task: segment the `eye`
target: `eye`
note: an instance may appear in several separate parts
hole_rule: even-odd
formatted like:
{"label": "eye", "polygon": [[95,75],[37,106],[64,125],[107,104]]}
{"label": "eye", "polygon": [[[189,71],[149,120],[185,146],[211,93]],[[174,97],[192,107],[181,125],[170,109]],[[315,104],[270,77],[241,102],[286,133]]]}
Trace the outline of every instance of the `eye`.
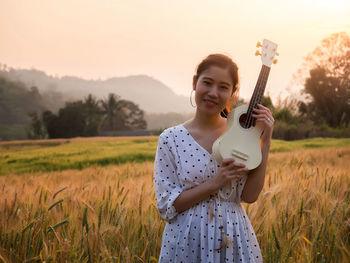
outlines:
{"label": "eye", "polygon": [[210,85],[211,84],[210,81],[205,80],[202,82],[206,85]]}
{"label": "eye", "polygon": [[227,86],[221,86],[221,88],[226,90],[230,88]]}

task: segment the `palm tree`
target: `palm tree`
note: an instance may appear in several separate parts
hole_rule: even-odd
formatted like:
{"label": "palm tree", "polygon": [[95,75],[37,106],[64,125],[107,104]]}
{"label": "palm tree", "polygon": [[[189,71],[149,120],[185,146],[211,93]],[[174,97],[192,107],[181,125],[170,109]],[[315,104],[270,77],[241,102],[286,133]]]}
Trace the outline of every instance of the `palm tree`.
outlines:
{"label": "palm tree", "polygon": [[86,115],[86,130],[85,132],[87,136],[96,136],[98,133],[98,128],[101,118],[101,110],[99,106],[99,101],[95,99],[95,97],[90,94],[85,99],[84,104]]}
{"label": "palm tree", "polygon": [[102,100],[101,99],[102,108],[102,112],[105,116],[103,121],[102,123],[108,122],[108,128],[110,131],[115,129],[116,128],[114,122],[117,117],[119,117],[120,108],[119,101],[120,97],[118,95],[111,93],[110,93],[106,101]]}

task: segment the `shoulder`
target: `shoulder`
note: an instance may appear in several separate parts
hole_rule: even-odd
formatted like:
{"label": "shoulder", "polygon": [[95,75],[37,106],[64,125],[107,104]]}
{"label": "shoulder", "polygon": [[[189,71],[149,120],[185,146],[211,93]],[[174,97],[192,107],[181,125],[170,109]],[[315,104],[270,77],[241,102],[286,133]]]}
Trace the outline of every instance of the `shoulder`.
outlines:
{"label": "shoulder", "polygon": [[178,135],[178,134],[183,132],[184,130],[183,125],[181,124],[165,129],[159,136],[159,140],[162,141],[168,142],[173,141],[175,141],[175,139]]}
{"label": "shoulder", "polygon": [[178,145],[178,141],[179,135],[181,128],[182,130],[181,125],[177,125],[166,129],[159,135],[158,145],[157,150],[166,154],[171,154],[175,160],[176,158],[177,160],[178,153],[177,149]]}

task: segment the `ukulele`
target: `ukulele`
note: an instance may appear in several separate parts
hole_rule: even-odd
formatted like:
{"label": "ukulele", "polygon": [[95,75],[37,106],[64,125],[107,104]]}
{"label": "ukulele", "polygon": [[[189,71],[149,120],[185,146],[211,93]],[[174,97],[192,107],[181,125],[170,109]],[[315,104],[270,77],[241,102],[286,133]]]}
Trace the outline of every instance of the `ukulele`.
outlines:
{"label": "ukulele", "polygon": [[258,108],[257,103],[259,105],[263,96],[269,74],[271,65],[277,61],[274,57],[279,54],[276,51],[278,45],[264,38],[262,46],[260,42],[258,42],[257,47],[262,47],[262,52],[257,51],[255,55],[261,55],[262,67],[251,99],[249,105],[242,105],[231,111],[227,118],[227,128],[224,134],[219,137],[214,143],[212,147],[213,156],[218,163],[221,163],[223,159],[230,158],[234,158],[239,163],[245,164],[248,169],[251,170],[255,168],[261,163],[262,157],[260,146],[260,137],[263,130],[262,123],[256,123],[256,119],[252,117],[253,111],[254,108]]}

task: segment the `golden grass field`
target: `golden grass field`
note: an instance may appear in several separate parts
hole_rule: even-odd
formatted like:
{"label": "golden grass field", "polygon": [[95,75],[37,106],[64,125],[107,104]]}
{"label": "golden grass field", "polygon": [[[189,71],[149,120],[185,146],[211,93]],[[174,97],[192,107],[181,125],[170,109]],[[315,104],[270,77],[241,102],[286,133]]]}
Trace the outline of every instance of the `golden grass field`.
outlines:
{"label": "golden grass field", "polygon": [[[141,162],[129,161],[115,165],[111,164],[102,166],[96,162],[79,170],[71,169],[44,172],[36,171],[23,173],[22,168],[0,176],[0,262],[156,262],[159,253],[164,222],[159,215],[156,206],[152,178],[153,174],[153,162],[146,160]],[[303,149],[296,147],[288,152],[274,152],[270,153],[264,189],[254,204],[243,204],[255,230],[265,262],[350,262],[350,176],[350,146],[338,147],[329,148]],[[14,154],[25,154],[37,147],[1,149],[1,156],[8,155],[8,160],[14,158]],[[151,146],[153,153],[155,144],[153,140]]]}

